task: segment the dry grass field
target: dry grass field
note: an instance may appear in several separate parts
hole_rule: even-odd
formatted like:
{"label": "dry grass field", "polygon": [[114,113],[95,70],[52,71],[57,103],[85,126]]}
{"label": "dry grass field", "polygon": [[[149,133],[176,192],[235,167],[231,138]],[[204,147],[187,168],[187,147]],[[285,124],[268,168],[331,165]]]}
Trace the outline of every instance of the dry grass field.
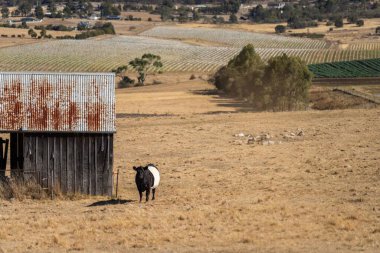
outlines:
{"label": "dry grass field", "polygon": [[0,48],[7,47],[11,47],[21,45],[29,44],[33,43],[37,43],[38,41],[34,39],[16,38],[8,37],[10,38],[1,38],[0,41]]}
{"label": "dry grass field", "polygon": [[[164,84],[121,90],[117,90],[117,131],[115,145],[115,170],[120,169],[119,201],[113,201],[103,197],[81,198],[74,200],[27,200],[0,201],[0,252],[149,252],[277,252],[380,252],[380,157],[380,109],[354,109],[331,111],[311,111],[272,113],[259,113],[251,112],[236,101],[209,94],[210,85],[199,79],[189,81],[186,75],[167,77]],[[132,166],[150,162],[157,164],[162,174],[155,201],[139,204]],[[261,133],[269,133],[275,141],[274,145],[247,144],[247,134],[257,135]],[[301,131],[304,135],[285,139],[286,133]],[[240,133],[244,133],[245,137],[234,137]]]}
{"label": "dry grass field", "polygon": [[[28,30],[30,29],[9,28],[0,27],[0,34],[2,35],[6,35],[9,37],[11,37],[13,35],[17,36],[20,35],[24,35],[24,38],[20,39],[20,44],[17,45],[24,44],[24,40],[28,40],[31,38],[28,34]],[[47,33],[48,34],[52,35],[53,37],[60,36],[69,35],[74,36],[79,33],[76,31],[54,31],[48,30]],[[34,28],[34,25],[48,25],[41,22],[30,26],[32,28]],[[35,31],[39,36],[40,34],[40,30],[35,30]],[[1,38],[0,42],[1,41],[4,39],[5,38]]]}
{"label": "dry grass field", "polygon": [[[326,35],[326,39],[330,41],[338,41],[341,43],[347,43],[355,41],[361,41],[364,39],[371,41],[378,40],[378,37],[371,38],[368,34],[374,34],[376,27],[380,26],[380,18],[376,18],[372,19],[364,19],[365,24],[363,27],[359,27],[355,24],[348,24],[346,21],[343,28],[336,28],[334,25],[330,26],[326,26],[326,22],[319,22],[317,27],[313,27],[301,29],[288,29],[287,34],[294,33],[322,33]],[[238,30],[262,33],[266,33],[275,34],[275,26],[280,24],[253,24],[247,23],[218,25],[212,24],[187,23],[185,24],[179,24],[178,26],[184,27],[188,27],[195,28],[193,27],[204,28],[217,28]],[[328,30],[333,27],[333,32]],[[282,25],[287,25],[286,23],[282,23]]]}

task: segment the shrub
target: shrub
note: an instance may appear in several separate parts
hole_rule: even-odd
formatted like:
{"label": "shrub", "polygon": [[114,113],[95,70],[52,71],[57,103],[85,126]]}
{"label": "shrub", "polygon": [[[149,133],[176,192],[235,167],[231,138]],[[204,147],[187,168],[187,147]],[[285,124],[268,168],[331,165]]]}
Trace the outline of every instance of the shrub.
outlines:
{"label": "shrub", "polygon": [[351,24],[356,24],[358,20],[358,17],[355,15],[350,15],[352,16],[348,16],[347,21]]}
{"label": "shrub", "polygon": [[340,17],[336,19],[334,23],[335,27],[336,27],[340,28],[343,27],[344,23],[343,25],[343,18]]}
{"label": "shrub", "polygon": [[236,15],[235,14],[231,14],[229,18],[229,22],[232,23],[238,23],[238,19]]}
{"label": "shrub", "polygon": [[363,26],[364,26],[364,20],[360,19],[361,20],[357,20],[356,25],[360,27]]}
{"label": "shrub", "polygon": [[151,22],[152,20],[151,16],[150,18],[149,16],[148,21]]}
{"label": "shrub", "polygon": [[192,80],[196,79],[196,77],[193,73],[190,77],[190,80]]}
{"label": "shrub", "polygon": [[277,25],[275,28],[275,32],[278,33],[284,33],[286,31],[286,27],[283,25]]}
{"label": "shrub", "polygon": [[132,79],[127,76],[124,76],[120,82],[119,83],[119,88],[125,88],[133,86],[135,82],[136,81]]}

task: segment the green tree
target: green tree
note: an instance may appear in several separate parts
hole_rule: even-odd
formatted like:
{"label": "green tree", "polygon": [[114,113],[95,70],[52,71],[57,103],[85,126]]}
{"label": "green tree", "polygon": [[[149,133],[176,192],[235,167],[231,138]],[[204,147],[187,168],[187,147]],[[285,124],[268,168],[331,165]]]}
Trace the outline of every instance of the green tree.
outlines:
{"label": "green tree", "polygon": [[148,54],[144,54],[141,58],[136,58],[128,63],[138,72],[138,82],[144,85],[144,83],[148,74],[148,70],[154,71],[160,70],[163,66],[160,56],[149,53]]}
{"label": "green tree", "polygon": [[9,16],[9,9],[8,8],[4,6],[4,8],[3,6],[1,10],[2,18],[8,18]]}
{"label": "green tree", "polygon": [[188,13],[186,9],[185,8],[181,8],[179,11],[179,15],[178,20],[180,23],[186,23],[188,20]]}
{"label": "green tree", "polygon": [[231,14],[229,18],[229,22],[232,23],[238,23],[238,19],[236,15],[235,14]]}
{"label": "green tree", "polygon": [[120,15],[120,10],[116,7],[113,6],[112,2],[103,2],[100,7],[101,15],[103,17],[111,15]]}
{"label": "green tree", "polygon": [[32,6],[30,2],[23,2],[19,5],[18,9],[23,16],[24,16],[28,15],[31,11],[32,10]]}
{"label": "green tree", "polygon": [[116,75],[117,76],[121,78],[126,74],[124,73],[128,70],[128,66],[127,65],[123,65],[116,68],[117,69],[112,69],[112,73],[113,71]]}
{"label": "green tree", "polygon": [[28,36],[29,34],[32,38],[36,38],[37,36],[37,34],[31,27],[28,31]]}
{"label": "green tree", "polygon": [[116,68],[117,69],[112,69],[112,73],[113,71],[116,75],[116,76],[120,78],[119,84],[119,88],[125,88],[130,86],[134,84],[134,80],[125,75],[127,70],[128,70],[128,66],[127,65],[123,65]]}
{"label": "green tree", "polygon": [[269,59],[268,64],[265,69],[264,74],[263,82],[265,85],[264,90],[265,98],[263,102],[260,106],[264,109],[268,109],[270,108],[276,111],[293,110],[307,107],[308,101],[308,91],[311,85],[312,74],[307,67],[307,66],[299,57],[290,57],[285,54]]}
{"label": "green tree", "polygon": [[226,13],[237,13],[239,11],[240,5],[240,0],[224,0],[223,5],[223,11]]}
{"label": "green tree", "polygon": [[357,24],[355,23],[359,20],[358,19],[357,15],[351,15],[347,17],[347,21],[351,24]]}
{"label": "green tree", "polygon": [[47,8],[47,9],[53,16],[57,11],[56,5],[54,0],[50,0],[52,1],[49,1]]}
{"label": "green tree", "polygon": [[336,18],[334,23],[335,27],[339,27],[337,28],[343,27],[343,18],[341,17],[337,17],[339,18]]}
{"label": "green tree", "polygon": [[172,17],[172,8],[170,8],[166,6],[162,6],[159,11],[161,20],[164,21],[170,20]]}
{"label": "green tree", "polygon": [[34,33],[34,31],[31,27],[28,31],[28,35],[32,35],[30,34]]}
{"label": "green tree", "polygon": [[40,35],[42,39],[43,38],[47,36],[47,32],[45,28],[44,28],[40,31]]}
{"label": "green tree", "polygon": [[277,25],[275,28],[275,32],[278,33],[284,33],[286,31],[286,27],[283,25]]}
{"label": "green tree", "polygon": [[63,13],[65,17],[71,17],[73,13],[72,12],[71,8],[69,6],[65,6],[63,10]]}
{"label": "green tree", "polygon": [[363,26],[364,26],[364,20],[360,19],[361,20],[357,20],[356,25],[360,27]]}
{"label": "green tree", "polygon": [[241,52],[228,62],[228,64],[217,71],[214,77],[214,85],[219,89],[224,91],[228,94],[242,98],[254,96],[259,95],[257,91],[260,89],[261,83],[261,79],[263,72],[264,66],[265,66],[259,55],[255,51],[253,45],[249,44],[242,49]]}
{"label": "green tree", "polygon": [[213,82],[217,89],[224,91],[226,94],[245,99],[257,110],[266,110],[271,109],[276,111],[281,110],[291,110],[305,108],[308,102],[308,90],[310,86],[312,75],[305,63],[296,57],[289,57],[285,54],[281,56],[275,57],[270,59],[266,66],[260,57],[255,51],[252,45],[246,45],[237,56],[230,60],[228,64],[217,71],[214,77]]}
{"label": "green tree", "polygon": [[200,18],[199,13],[197,11],[193,11],[192,13],[192,17],[193,21],[198,21]]}
{"label": "green tree", "polygon": [[43,19],[44,15],[44,13],[42,8],[39,4],[38,6],[36,6],[35,10],[35,14],[36,18],[41,19]]}

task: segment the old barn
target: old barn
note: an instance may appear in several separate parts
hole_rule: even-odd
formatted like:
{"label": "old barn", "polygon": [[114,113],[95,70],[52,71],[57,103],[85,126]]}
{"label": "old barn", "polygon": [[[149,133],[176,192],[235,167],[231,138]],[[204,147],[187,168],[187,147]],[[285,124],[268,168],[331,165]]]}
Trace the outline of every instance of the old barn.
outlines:
{"label": "old barn", "polygon": [[[21,175],[26,179],[35,178],[43,188],[52,189],[59,189],[65,193],[79,193],[95,195],[112,195],[113,183],[113,141],[115,130],[115,77],[113,73],[0,73],[0,132],[7,138],[2,138],[0,148],[0,171],[14,175]],[[6,165],[9,145],[10,164]]]}

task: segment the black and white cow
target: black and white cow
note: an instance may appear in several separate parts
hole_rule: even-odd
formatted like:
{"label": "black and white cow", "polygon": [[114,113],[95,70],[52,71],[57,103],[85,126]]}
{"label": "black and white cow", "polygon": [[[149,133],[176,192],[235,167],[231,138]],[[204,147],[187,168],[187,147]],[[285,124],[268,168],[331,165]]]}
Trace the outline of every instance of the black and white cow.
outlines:
{"label": "black and white cow", "polygon": [[142,200],[142,194],[145,190],[146,192],[146,201],[150,200],[149,199],[150,190],[152,189],[152,200],[156,199],[155,198],[155,191],[159,184],[160,180],[160,174],[156,166],[152,164],[148,164],[147,166],[139,166],[137,167],[133,166],[133,168],[136,172],[135,182],[140,196],[140,203]]}

